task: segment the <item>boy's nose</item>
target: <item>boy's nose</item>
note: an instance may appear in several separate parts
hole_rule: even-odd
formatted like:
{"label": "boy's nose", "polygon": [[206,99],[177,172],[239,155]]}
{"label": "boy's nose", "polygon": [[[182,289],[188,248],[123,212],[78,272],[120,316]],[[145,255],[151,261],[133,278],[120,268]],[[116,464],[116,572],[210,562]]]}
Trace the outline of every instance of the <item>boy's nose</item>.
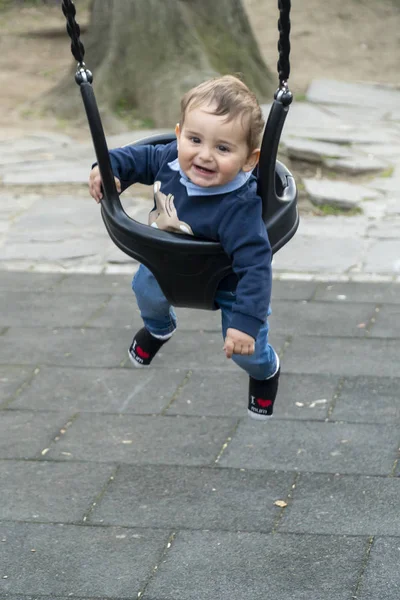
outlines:
{"label": "boy's nose", "polygon": [[200,151],[199,154],[199,158],[205,162],[212,160],[212,153],[209,147],[203,146]]}

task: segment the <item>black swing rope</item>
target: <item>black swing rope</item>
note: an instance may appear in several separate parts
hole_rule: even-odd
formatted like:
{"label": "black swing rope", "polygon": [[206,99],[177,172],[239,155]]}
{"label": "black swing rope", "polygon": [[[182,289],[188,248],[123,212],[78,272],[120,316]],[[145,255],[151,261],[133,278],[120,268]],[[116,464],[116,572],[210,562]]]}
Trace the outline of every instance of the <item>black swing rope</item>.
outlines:
{"label": "black swing rope", "polygon": [[290,73],[290,61],[289,59],[291,46],[290,45],[290,35],[291,25],[290,18],[291,0],[278,0],[278,7],[280,12],[280,16],[278,22],[279,38],[278,45],[279,59],[277,64],[280,86],[281,89],[288,89],[287,83]]}
{"label": "black swing rope", "polygon": [[84,47],[80,39],[80,29],[79,24],[75,21],[76,11],[75,6],[71,0],[63,0],[62,6],[62,10],[67,22],[66,26],[68,34],[71,39],[71,51],[74,57],[78,62],[80,64],[84,63],[83,62],[85,51]]}
{"label": "black swing rope", "polygon": [[[93,76],[84,63],[85,50],[80,38],[80,28],[76,20],[76,10],[72,0],[62,0],[62,9],[67,22],[67,32],[71,40],[71,51],[78,64],[74,79],[79,86],[91,133],[98,164],[101,172],[104,193],[101,208],[102,219],[112,240],[127,255],[148,267],[152,271],[169,302],[175,306],[215,310],[214,297],[220,280],[233,273],[231,260],[225,253],[219,242],[154,229],[129,217],[123,209],[115,184],[106,140],[92,85]],[[277,158],[280,137],[289,108],[293,98],[287,84],[290,71],[290,14],[291,0],[278,0],[280,16],[278,21],[279,37],[278,47],[279,53],[278,65],[279,87],[275,94],[262,140],[259,164],[257,168],[257,190],[262,200],[262,217],[267,230],[273,254],[291,239],[297,230],[299,219],[297,207],[297,190],[294,178],[285,166]],[[135,144],[167,144],[175,139],[174,134],[159,134],[135,142]]]}
{"label": "black swing rope", "polygon": [[[290,38],[291,24],[290,20],[291,0],[278,0],[278,7],[280,15],[278,22],[279,37],[278,44],[279,59],[277,65],[279,80],[279,88],[276,93],[275,98],[282,91],[288,93],[286,102],[284,104],[290,104],[292,97],[289,91],[287,82],[290,74]],[[76,20],[76,9],[72,0],[62,0],[62,10],[67,22],[66,26],[67,32],[71,40],[71,52],[78,64],[77,79],[77,83],[80,84],[83,73],[86,73],[86,80],[91,83],[93,79],[92,73],[85,66],[84,60],[85,50],[84,46],[80,38],[80,27]],[[279,98],[282,100],[282,93]]]}

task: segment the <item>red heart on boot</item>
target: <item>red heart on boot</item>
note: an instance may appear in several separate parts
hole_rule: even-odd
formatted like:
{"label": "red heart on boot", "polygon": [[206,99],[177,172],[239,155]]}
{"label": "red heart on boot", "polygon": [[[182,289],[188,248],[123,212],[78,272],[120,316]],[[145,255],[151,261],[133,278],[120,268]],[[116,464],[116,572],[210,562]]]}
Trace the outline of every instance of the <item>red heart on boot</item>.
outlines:
{"label": "red heart on boot", "polygon": [[269,400],[258,398],[257,397],[256,401],[262,408],[266,408],[272,405],[273,404],[272,400]]}
{"label": "red heart on boot", "polygon": [[150,357],[150,354],[146,352],[139,346],[137,346],[135,350],[140,357],[144,359],[146,359]]}

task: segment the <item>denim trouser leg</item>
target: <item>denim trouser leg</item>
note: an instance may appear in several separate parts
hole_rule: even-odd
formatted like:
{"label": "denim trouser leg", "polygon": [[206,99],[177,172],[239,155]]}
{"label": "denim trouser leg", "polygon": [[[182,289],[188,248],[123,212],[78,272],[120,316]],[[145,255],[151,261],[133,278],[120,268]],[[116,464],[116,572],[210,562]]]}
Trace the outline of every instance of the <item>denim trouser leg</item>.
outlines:
{"label": "denim trouser leg", "polygon": [[132,288],[135,294],[142,319],[147,330],[155,336],[165,336],[175,331],[177,322],[175,312],[163,293],[156,279],[149,269],[141,264],[133,279],[132,284]]}
{"label": "denim trouser leg", "polygon": [[[255,344],[255,353],[249,356],[233,354],[232,359],[237,365],[246,371],[249,375],[255,379],[260,380],[266,379],[275,373],[277,369],[277,357],[273,348],[268,342],[268,321],[260,329]],[[232,316],[232,306],[235,300],[235,293],[227,291],[218,291],[215,300],[221,310],[222,328],[223,337],[225,340],[227,328],[229,328]]]}

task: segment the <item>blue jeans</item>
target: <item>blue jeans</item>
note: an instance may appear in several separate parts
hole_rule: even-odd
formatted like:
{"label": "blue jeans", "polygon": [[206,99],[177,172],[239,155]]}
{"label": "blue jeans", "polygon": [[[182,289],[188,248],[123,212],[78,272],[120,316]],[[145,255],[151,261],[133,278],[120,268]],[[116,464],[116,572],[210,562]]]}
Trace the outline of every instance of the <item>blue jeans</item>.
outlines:
{"label": "blue jeans", "polygon": [[[177,326],[177,320],[174,308],[169,304],[152,272],[141,264],[132,281],[132,288],[135,294],[142,319],[146,328],[149,332],[158,337],[168,336],[174,332]],[[234,354],[231,359],[252,377],[259,380],[267,379],[277,371],[277,356],[273,348],[268,342],[268,322],[266,321],[261,327],[255,343],[255,353],[249,356]],[[236,298],[236,293],[228,291],[217,291],[215,302],[221,311],[222,331],[224,340],[232,317],[232,307]]]}

